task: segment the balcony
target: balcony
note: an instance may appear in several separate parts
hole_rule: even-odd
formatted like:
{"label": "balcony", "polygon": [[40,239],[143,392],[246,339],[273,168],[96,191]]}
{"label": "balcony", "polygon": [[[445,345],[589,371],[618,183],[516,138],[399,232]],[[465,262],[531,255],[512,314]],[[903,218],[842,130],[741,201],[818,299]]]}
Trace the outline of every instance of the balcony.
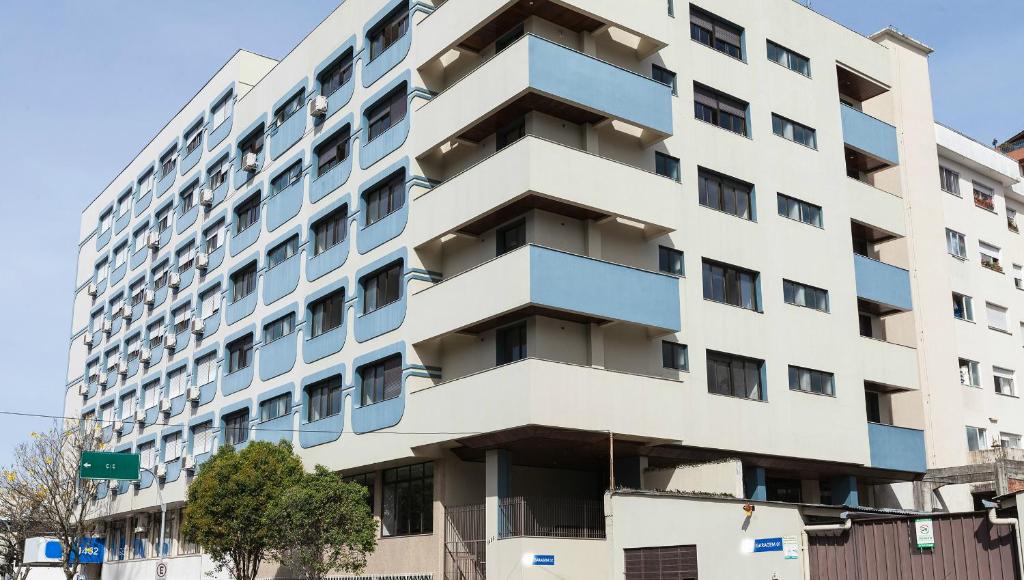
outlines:
{"label": "balcony", "polygon": [[895,127],[847,105],[841,104],[841,113],[844,141],[848,148],[863,157],[859,162],[864,167],[857,167],[863,171],[869,172],[886,167],[899,164],[898,141]]}
{"label": "balcony", "polygon": [[583,322],[621,321],[641,325],[660,332],[678,332],[681,326],[679,278],[633,268],[534,245],[526,245],[412,295],[409,312],[417,314],[410,327],[414,344],[454,332],[477,333],[529,315],[541,314]]}
{"label": "balcony", "polygon": [[906,472],[922,473],[927,470],[924,437],[924,432],[920,430],[893,426],[876,423],[868,423],[868,432],[870,449],[871,467]]}
{"label": "balcony", "polygon": [[854,254],[854,260],[857,296],[861,299],[879,306],[889,312],[904,312],[912,309],[912,302],[909,275],[907,270],[878,261],[859,254]]}
{"label": "balcony", "polygon": [[859,347],[860,352],[858,358],[862,363],[864,380],[870,382],[901,390],[916,390],[920,388],[919,381],[917,353],[916,349],[902,345],[861,336]]}
{"label": "balcony", "polygon": [[478,235],[514,216],[534,208],[542,208],[575,218],[600,220],[611,217],[619,217],[643,224],[646,234],[651,237],[672,231],[668,217],[682,215],[684,197],[679,195],[677,183],[665,177],[537,137],[527,136],[418,197],[411,215],[410,227],[414,248],[452,233]]}
{"label": "balcony", "polygon": [[648,78],[535,36],[526,35],[480,66],[464,78],[437,95],[418,110],[413,139],[413,148],[417,156],[424,156],[451,140],[478,143],[501,127],[531,111],[539,111],[576,124],[598,124],[609,120],[622,122],[637,128],[641,140],[649,145],[672,134],[672,96],[668,86]]}

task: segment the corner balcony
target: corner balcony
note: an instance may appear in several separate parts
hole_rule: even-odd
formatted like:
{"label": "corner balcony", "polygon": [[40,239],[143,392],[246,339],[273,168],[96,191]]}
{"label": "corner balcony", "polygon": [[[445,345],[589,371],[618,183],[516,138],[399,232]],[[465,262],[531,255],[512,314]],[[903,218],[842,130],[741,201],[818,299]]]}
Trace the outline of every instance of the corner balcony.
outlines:
{"label": "corner balcony", "polygon": [[859,158],[858,163],[863,165],[862,169],[868,172],[899,164],[899,158],[897,132],[895,127],[845,104],[841,104],[841,114],[844,142]]}
{"label": "corner balcony", "polygon": [[671,179],[538,137],[527,136],[415,198],[410,224],[413,247],[418,247],[447,235],[456,233],[478,235],[512,217],[530,209],[539,208],[579,219],[621,218],[642,224],[648,238],[673,231],[669,218],[683,214],[683,196],[679,195],[679,185]]}
{"label": "corner balcony", "polygon": [[912,309],[912,301],[909,274],[907,270],[878,261],[859,254],[854,254],[854,261],[857,296],[861,299],[879,306],[884,310],[890,312],[904,312]]}
{"label": "corner balcony", "polygon": [[539,246],[526,245],[412,295],[409,312],[414,314],[410,322],[413,345],[454,332],[478,333],[528,315],[540,314],[577,321],[599,323],[618,321],[641,325],[657,333],[678,332],[681,326],[679,278],[602,261]]}
{"label": "corner balcony", "polygon": [[670,87],[648,78],[535,36],[527,34],[418,109],[414,125],[413,150],[418,157],[425,156],[450,141],[477,143],[501,127],[531,111],[539,111],[576,124],[598,124],[608,121],[618,121],[637,128],[641,141],[650,145],[672,134],[672,100]]}
{"label": "corner balcony", "polygon": [[917,352],[914,348],[868,337],[859,337],[858,353],[857,359],[862,363],[864,380],[900,390],[916,390],[920,389],[918,367]]}
{"label": "corner balcony", "polygon": [[868,432],[871,462],[871,467],[896,471],[923,473],[927,470],[924,437],[924,432],[920,430],[868,422]]}

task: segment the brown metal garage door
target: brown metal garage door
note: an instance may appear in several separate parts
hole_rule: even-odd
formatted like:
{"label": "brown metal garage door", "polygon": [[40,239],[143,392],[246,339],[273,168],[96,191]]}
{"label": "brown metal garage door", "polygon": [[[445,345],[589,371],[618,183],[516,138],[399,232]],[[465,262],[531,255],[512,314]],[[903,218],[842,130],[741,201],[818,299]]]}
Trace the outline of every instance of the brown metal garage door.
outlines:
{"label": "brown metal garage door", "polygon": [[625,556],[625,580],[697,580],[697,551],[695,545],[684,545],[682,546],[648,547],[629,549],[624,550]]}
{"label": "brown metal garage door", "polygon": [[917,549],[912,518],[889,519],[855,522],[851,530],[840,535],[813,535],[809,537],[811,578],[817,580],[1023,580],[1016,577],[1016,550],[1013,529],[1008,525],[992,526],[985,514],[970,513],[966,514],[936,515],[932,517],[936,544],[934,549]]}

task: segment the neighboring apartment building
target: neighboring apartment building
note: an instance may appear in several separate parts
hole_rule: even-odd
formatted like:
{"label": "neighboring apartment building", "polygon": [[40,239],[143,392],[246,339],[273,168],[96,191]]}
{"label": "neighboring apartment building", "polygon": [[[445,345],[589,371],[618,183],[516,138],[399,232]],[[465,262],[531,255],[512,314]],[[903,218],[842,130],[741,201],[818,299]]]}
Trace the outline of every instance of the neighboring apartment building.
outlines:
{"label": "neighboring apartment building", "polygon": [[[432,578],[505,578],[535,555],[551,556],[565,578],[639,578],[670,558],[702,569],[708,577],[796,577],[806,558],[736,558],[737,545],[768,537],[798,537],[806,521],[835,521],[846,506],[892,506],[889,484],[920,479],[927,468],[915,312],[927,296],[911,288],[908,218],[902,196],[935,188],[935,150],[926,46],[889,29],[867,39],[791,0],[695,2],[592,0],[450,0],[440,3],[377,0],[344,3],[279,63],[243,51],[235,55],[83,212],[65,412],[103,421],[103,436],[113,450],[139,453],[148,469],[139,483],[103,485],[97,505],[109,548],[103,578],[150,576],[158,551],[158,493],[170,504],[166,553],[175,578],[197,577],[210,563],[177,534],[188,480],[219,445],[288,439],[310,467],[318,462],[368,485],[382,536],[367,573]],[[659,490],[714,492],[711,498]]]}
{"label": "neighboring apartment building", "polygon": [[998,149],[1014,160],[1019,164],[1021,174],[1024,175],[1024,130],[1001,144],[997,145]]}

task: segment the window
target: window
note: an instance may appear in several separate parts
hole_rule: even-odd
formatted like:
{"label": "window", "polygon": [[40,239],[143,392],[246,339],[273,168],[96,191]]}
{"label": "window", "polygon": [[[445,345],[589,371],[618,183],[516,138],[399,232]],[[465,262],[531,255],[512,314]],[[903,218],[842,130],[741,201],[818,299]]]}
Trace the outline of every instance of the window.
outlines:
{"label": "window", "polygon": [[787,280],[783,280],[785,302],[789,304],[810,308],[824,312],[829,312],[828,291],[808,285]]}
{"label": "window", "polygon": [[742,59],[741,40],[743,29],[725,21],[710,13],[690,5],[691,39],[737,59]]}
{"label": "window", "polygon": [[339,131],[317,147],[315,152],[317,156],[317,177],[322,176],[349,157],[350,151],[349,147],[350,141],[350,129],[347,125],[345,129]]}
{"label": "window", "polygon": [[675,72],[652,63],[652,79],[670,87],[673,95],[678,95],[677,80],[677,76]]}
{"label": "window", "polygon": [[183,366],[168,373],[168,397],[172,398],[180,396],[184,394],[186,388],[187,368]]}
{"label": "window", "polygon": [[158,210],[155,217],[156,225],[156,231],[161,234],[170,228],[171,222],[171,208],[169,204]]}
{"label": "window", "polygon": [[994,194],[993,190],[986,186],[976,182],[973,182],[973,191],[974,201],[976,206],[989,211],[995,211]]}
{"label": "window", "polygon": [[174,322],[173,331],[176,334],[180,334],[188,331],[190,315],[190,305],[187,304],[180,307],[171,314]]}
{"label": "window", "polygon": [[143,227],[136,230],[133,234],[132,247],[134,251],[139,251],[145,248],[146,244],[146,236],[148,232],[148,224]]}
{"label": "window", "polygon": [[699,84],[694,83],[695,105],[695,118],[718,126],[738,134],[747,135],[747,122],[746,117],[748,104],[744,102]]}
{"label": "window", "polygon": [[157,402],[157,398],[159,387],[159,380],[153,381],[143,386],[142,405],[142,409],[149,409],[155,406]]}
{"label": "window", "polygon": [[301,180],[303,172],[302,167],[302,161],[299,160],[272,179],[270,189],[270,195],[274,196]]}
{"label": "window", "polygon": [[353,56],[350,50],[338,60],[325,69],[319,76],[319,81],[321,85],[321,95],[327,97],[331,95],[342,86],[346,84],[352,79],[353,65]]}
{"label": "window", "polygon": [[231,275],[232,287],[232,303],[247,297],[255,292],[257,284],[257,272],[256,263],[251,264]]}
{"label": "window", "polygon": [[290,258],[296,255],[298,251],[298,236],[293,236],[284,242],[269,250],[267,256],[267,270],[271,269],[279,265]]}
{"label": "window", "polygon": [[823,227],[823,213],[821,207],[786,195],[778,193],[778,211],[779,215],[793,220],[798,221],[821,228]]}
{"label": "window", "polygon": [[772,114],[773,134],[806,146],[812,149],[816,149],[816,132],[814,129],[783,117],[776,114]]}
{"label": "window", "polygon": [[496,233],[496,256],[500,256],[526,244],[526,225],[525,220],[520,220],[516,222],[499,228]]}
{"label": "window", "polygon": [[237,445],[247,442],[249,435],[249,409],[245,409],[226,416],[223,420],[224,426],[224,440],[227,445]]}
{"label": "window", "polygon": [[221,299],[220,287],[219,286],[200,295],[199,315],[200,319],[204,319],[217,313],[219,310]]}
{"label": "window", "polygon": [[127,243],[119,245],[114,251],[113,260],[113,268],[115,269],[119,268],[124,265],[127,260],[127,254],[128,252]]}
{"label": "window", "polygon": [[402,264],[399,262],[368,276],[363,279],[362,284],[364,292],[364,314],[398,301],[401,295]]}
{"label": "window", "polygon": [[942,190],[955,195],[960,196],[959,180],[960,176],[958,172],[952,170],[945,167],[940,166],[940,182]]}
{"label": "window", "polygon": [[999,367],[993,367],[994,385],[996,393],[1011,396],[1016,396],[1014,376],[1014,371],[1012,370]]}
{"label": "window", "polygon": [[388,17],[372,31],[368,35],[370,42],[370,60],[372,61],[396,42],[408,32],[408,12],[403,10],[393,14]]}
{"label": "window", "polygon": [[205,252],[209,254],[214,252],[222,246],[225,237],[224,233],[225,225],[224,221],[220,220],[212,227],[204,231],[204,242]]}
{"label": "window", "polygon": [[194,266],[196,251],[196,246],[194,241],[190,241],[182,248],[177,252],[178,268],[178,272],[182,273],[190,269]]}
{"label": "window", "polygon": [[680,159],[657,151],[655,153],[655,170],[657,174],[674,180],[680,183],[681,179]]}
{"label": "window", "polygon": [[301,90],[287,100],[283,105],[276,110],[274,118],[277,126],[280,126],[294,114],[302,109],[305,102],[305,91]]}
{"label": "window", "polygon": [[763,400],[763,394],[761,373],[764,361],[718,352],[708,351],[707,355],[708,375],[708,388],[711,393],[756,400]]}
{"label": "window", "polygon": [[313,383],[307,389],[308,401],[307,422],[314,422],[322,419],[340,414],[342,409],[342,382],[339,376]]}
{"label": "window", "polygon": [[760,311],[758,284],[758,273],[722,263],[703,260],[703,291],[705,299],[723,303],[755,311]]}
{"label": "window", "polygon": [[788,68],[800,74],[810,77],[810,64],[808,58],[769,40],[767,43],[767,52],[769,60]]}
{"label": "window", "polygon": [[686,345],[668,341],[662,341],[662,351],[663,367],[667,369],[673,369],[683,371],[689,371],[688,360],[688,350]]}
{"label": "window", "polygon": [[154,179],[155,175],[152,170],[148,172],[139,180],[138,185],[139,192],[138,196],[142,197],[151,193],[154,186]]}
{"label": "window", "polygon": [[314,239],[314,256],[319,255],[343,242],[346,238],[348,221],[347,206],[343,206],[314,223],[312,227]]}
{"label": "window", "polygon": [[131,419],[137,409],[136,394],[133,392],[121,398],[120,405],[120,413],[119,418],[122,420]]}
{"label": "window", "polygon": [[399,89],[383,99],[380,103],[368,110],[366,114],[368,137],[368,142],[373,140],[401,121],[406,116],[407,108],[407,97],[405,88],[403,84]]}
{"label": "window", "polygon": [[143,302],[145,295],[145,279],[141,279],[132,284],[129,291],[131,296],[130,303],[133,307]]}
{"label": "window", "polygon": [[100,220],[99,229],[100,233],[106,232],[111,228],[113,221],[113,212],[109,211],[100,216]]}
{"label": "window", "polygon": [[973,304],[972,297],[953,292],[952,296],[953,304],[953,313],[954,317],[961,320],[970,321],[974,321]]}
{"label": "window", "polygon": [[526,136],[526,130],[525,117],[521,117],[499,129],[496,133],[496,152],[505,148]]}
{"label": "window", "polygon": [[674,17],[675,16],[674,5],[674,0],[667,0],[667,12],[670,17]]}
{"label": "window", "polygon": [[207,421],[194,426],[191,430],[192,448],[192,455],[194,456],[210,452],[213,447],[213,422]]}
{"label": "window", "polygon": [[983,241],[979,241],[979,250],[981,265],[986,268],[1002,273],[1003,269],[1000,263],[1001,252],[1000,248],[987,243]]}
{"label": "window", "polygon": [[232,94],[229,93],[212,106],[211,111],[211,126],[215,128],[219,127],[231,114],[233,103]]}
{"label": "window", "polygon": [[496,365],[502,365],[525,359],[527,356],[527,326],[525,321],[507,327],[501,328],[496,331]]}
{"label": "window", "polygon": [[966,242],[963,234],[947,228],[946,230],[947,246],[948,252],[955,257],[962,259],[966,259],[967,255]]}
{"label": "window", "polygon": [[175,148],[162,156],[160,161],[161,171],[161,177],[165,177],[172,174],[176,168],[176,161],[177,149]]}
{"label": "window", "polygon": [[967,426],[966,430],[968,449],[970,451],[979,451],[989,448],[986,429],[977,427]]}
{"label": "window", "polygon": [[699,201],[700,205],[730,214],[740,218],[753,221],[754,217],[753,206],[754,194],[753,185],[698,167],[698,179]]}
{"label": "window", "polygon": [[260,423],[287,416],[291,411],[291,407],[290,394],[286,393],[261,402],[259,406],[259,417]]}
{"label": "window", "polygon": [[339,290],[311,304],[310,308],[312,316],[312,327],[310,331],[311,338],[314,338],[341,326],[344,318],[344,309],[345,295],[344,290]]}
{"label": "window", "polygon": [[366,209],[366,217],[365,226],[369,226],[400,209],[405,203],[405,185],[404,174],[400,172],[383,184],[372,189],[364,194]]}
{"label": "window", "polygon": [[99,412],[99,417],[98,417],[100,425],[105,427],[110,426],[114,419],[114,408],[113,403],[101,406]]}
{"label": "window", "polygon": [[216,351],[195,359],[195,385],[202,386],[211,383],[216,379]]}
{"label": "window", "polygon": [[167,462],[179,459],[182,454],[182,439],[181,432],[175,432],[164,438],[164,455],[163,460]]}
{"label": "window", "polygon": [[162,347],[165,330],[163,321],[162,319],[150,324],[147,328],[148,344],[150,349],[154,350]]}
{"label": "window", "polygon": [[295,326],[295,314],[289,314],[264,326],[263,343],[267,344],[292,333]]}
{"label": "window", "polygon": [[494,52],[498,53],[505,49],[518,39],[525,35],[525,25],[521,22],[497,38],[494,43]]}
{"label": "window", "polygon": [[402,385],[402,361],[400,355],[394,355],[383,360],[360,368],[362,394],[361,398],[363,407],[369,405],[398,397],[401,393]]}
{"label": "window", "polygon": [[433,466],[430,462],[385,470],[382,474],[383,478],[381,515],[383,536],[397,536],[432,532],[433,518]]}
{"label": "window", "polygon": [[230,374],[247,368],[252,364],[253,344],[253,338],[251,333],[234,341],[227,346],[228,356],[228,365],[227,372]]}
{"label": "window", "polygon": [[107,366],[108,372],[115,372],[118,365],[119,359],[119,352],[117,348],[115,348],[107,351],[105,355]]}
{"label": "window", "polygon": [[684,276],[684,252],[664,246],[659,246],[659,271],[669,274],[680,276]]}
{"label": "window", "polygon": [[208,168],[208,183],[211,190],[215,190],[222,185],[227,182],[228,176],[228,158],[225,156]]}
{"label": "window", "polygon": [[106,259],[105,259],[96,266],[96,273],[95,275],[97,284],[106,280],[108,275],[108,263]]}
{"label": "window", "polygon": [[1019,233],[1019,227],[1017,223],[1017,211],[1010,208],[1006,208],[1007,227],[1011,231],[1015,233]]}
{"label": "window", "polygon": [[775,501],[791,503],[802,503],[802,482],[798,479],[775,477],[768,476],[766,479],[765,485],[766,489],[766,499],[769,501]]}
{"label": "window", "polygon": [[790,365],[789,368],[789,386],[790,390],[807,392],[831,396],[834,395],[834,377],[833,373],[809,369]]}
{"label": "window", "polygon": [[200,146],[202,133],[201,131],[202,123],[200,122],[190,128],[184,135],[184,140],[186,144],[185,149],[185,154],[187,155],[193,152]]}
{"label": "window", "polygon": [[989,327],[993,329],[1005,332],[1009,332],[1009,329],[1007,321],[1007,308],[991,303],[986,302],[986,307],[987,319]]}
{"label": "window", "polygon": [[125,347],[127,361],[131,362],[139,359],[141,346],[141,336],[137,334],[126,340]]}
{"label": "window", "polygon": [[139,445],[138,450],[140,457],[140,463],[142,468],[151,469],[155,467],[156,463],[156,446],[155,442],[150,442]]}
{"label": "window", "polygon": [[1024,266],[1017,264],[1012,264],[1014,283],[1015,287],[1020,290],[1024,290]]}
{"label": "window", "polygon": [[696,545],[677,545],[673,546],[653,546],[623,549],[624,561],[624,580],[670,579],[675,580],[695,580],[699,577],[698,568],[698,550]]}
{"label": "window", "polygon": [[244,139],[239,144],[239,150],[243,156],[250,153],[257,155],[262,152],[264,145],[264,127],[262,124],[258,127]]}
{"label": "window", "polygon": [[1000,432],[1000,446],[1003,448],[1020,449],[1022,445],[1021,435],[1004,432]]}

